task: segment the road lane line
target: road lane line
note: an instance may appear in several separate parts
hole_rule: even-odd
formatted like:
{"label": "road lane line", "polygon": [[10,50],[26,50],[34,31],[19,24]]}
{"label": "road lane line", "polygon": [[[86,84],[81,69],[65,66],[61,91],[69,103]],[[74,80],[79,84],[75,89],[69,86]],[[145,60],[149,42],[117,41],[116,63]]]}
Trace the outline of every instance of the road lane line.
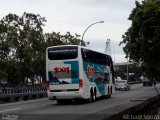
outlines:
{"label": "road lane line", "polygon": [[53,105],[55,103],[48,103],[44,104],[41,104],[41,106],[49,105]]}
{"label": "road lane line", "polygon": [[0,111],[0,113],[11,111],[18,110],[22,108],[15,108],[13,109],[9,109]]}

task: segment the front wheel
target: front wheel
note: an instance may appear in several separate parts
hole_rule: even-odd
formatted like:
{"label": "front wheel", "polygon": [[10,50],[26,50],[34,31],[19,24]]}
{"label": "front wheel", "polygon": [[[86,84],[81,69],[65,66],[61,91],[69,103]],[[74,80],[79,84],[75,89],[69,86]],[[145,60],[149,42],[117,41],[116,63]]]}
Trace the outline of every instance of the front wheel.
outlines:
{"label": "front wheel", "polygon": [[[109,86],[106,90],[106,95],[103,96],[103,98],[106,98],[104,99],[109,98],[111,97],[111,88]],[[117,90],[116,88],[115,90]]]}
{"label": "front wheel", "polygon": [[112,92],[112,88],[109,88],[108,86],[108,96],[107,94],[108,98],[110,98],[112,93],[110,92]]}
{"label": "front wheel", "polygon": [[90,102],[94,102],[96,99],[96,94],[97,93],[93,92],[93,90],[90,91],[90,96],[89,100]]}

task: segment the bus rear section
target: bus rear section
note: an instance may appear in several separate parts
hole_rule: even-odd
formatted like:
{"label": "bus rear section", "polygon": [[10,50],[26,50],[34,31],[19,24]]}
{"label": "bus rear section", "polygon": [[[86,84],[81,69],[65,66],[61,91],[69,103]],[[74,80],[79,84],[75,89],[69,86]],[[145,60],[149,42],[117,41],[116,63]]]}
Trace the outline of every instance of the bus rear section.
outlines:
{"label": "bus rear section", "polygon": [[78,46],[62,46],[60,47],[49,47],[46,51],[46,71],[47,75],[48,89],[47,93],[49,98],[52,99],[56,99],[58,103],[59,102],[66,100],[73,99],[81,98],[81,92],[79,88],[80,88],[81,80],[80,81],[79,71],[78,52]]}

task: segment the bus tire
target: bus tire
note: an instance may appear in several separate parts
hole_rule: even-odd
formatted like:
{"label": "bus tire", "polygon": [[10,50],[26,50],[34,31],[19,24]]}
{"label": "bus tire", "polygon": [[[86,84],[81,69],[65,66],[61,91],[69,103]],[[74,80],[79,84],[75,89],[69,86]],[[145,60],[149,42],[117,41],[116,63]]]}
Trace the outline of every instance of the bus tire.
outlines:
{"label": "bus tire", "polygon": [[108,93],[107,97],[110,98],[111,96],[111,90],[109,86],[108,89]]}
{"label": "bus tire", "polygon": [[113,92],[112,90],[112,86],[111,85],[110,92],[111,90],[111,96]]}
{"label": "bus tire", "polygon": [[94,92],[95,102],[97,98],[97,91],[95,87],[94,90]]}
{"label": "bus tire", "polygon": [[90,96],[89,100],[90,102],[94,102],[95,100],[95,95],[93,89],[91,88],[90,92]]}

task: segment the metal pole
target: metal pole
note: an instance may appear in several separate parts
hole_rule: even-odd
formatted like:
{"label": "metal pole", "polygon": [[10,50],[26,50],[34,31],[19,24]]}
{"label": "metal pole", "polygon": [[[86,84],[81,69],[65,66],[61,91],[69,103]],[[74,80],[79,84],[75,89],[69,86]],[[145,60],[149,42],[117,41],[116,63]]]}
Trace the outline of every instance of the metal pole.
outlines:
{"label": "metal pole", "polygon": [[98,23],[104,23],[104,21],[101,21],[93,23],[86,28],[82,36],[81,43],[81,47],[83,44],[83,39],[84,35],[89,28],[94,25]]}
{"label": "metal pole", "polygon": [[128,80],[128,56],[127,58],[127,82]]}

